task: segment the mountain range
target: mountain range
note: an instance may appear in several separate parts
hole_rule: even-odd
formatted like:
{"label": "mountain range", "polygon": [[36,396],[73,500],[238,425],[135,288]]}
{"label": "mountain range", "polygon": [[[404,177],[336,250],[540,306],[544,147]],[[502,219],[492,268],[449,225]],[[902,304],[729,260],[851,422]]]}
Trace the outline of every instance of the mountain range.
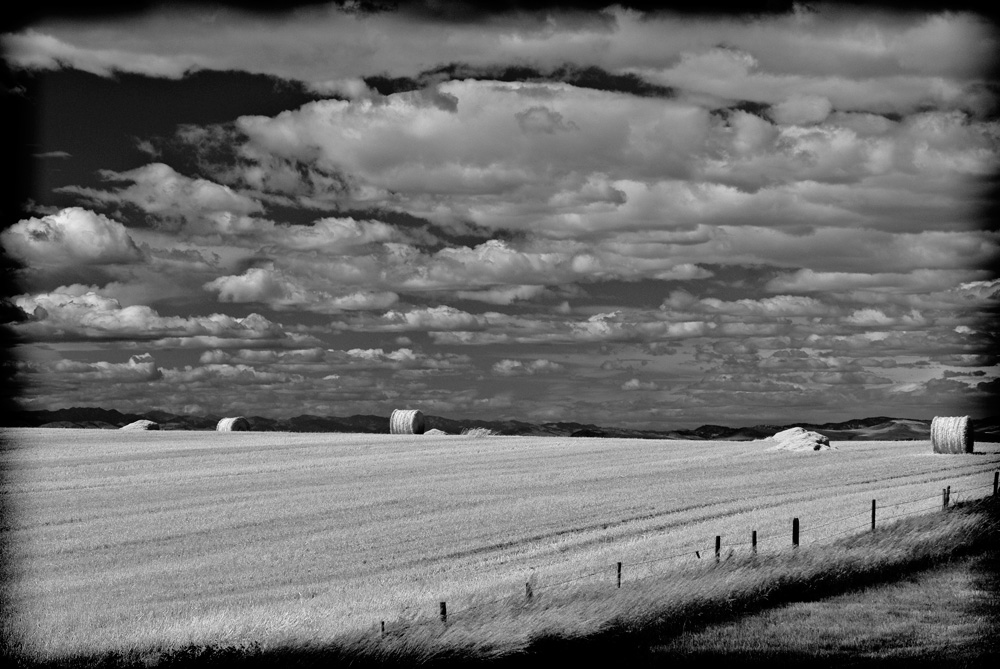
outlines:
{"label": "mountain range", "polygon": [[[930,438],[930,420],[895,418],[882,416],[819,424],[799,423],[737,427],[706,425],[693,429],[649,430],[609,427],[570,422],[531,423],[513,420],[492,421],[480,420],[456,420],[435,416],[425,416],[426,429],[437,429],[452,434],[459,434],[465,429],[482,428],[504,435],[579,437],[616,437],[654,439],[720,440],[749,440],[765,438],[790,427],[799,427],[822,434],[834,441],[865,440],[925,440]],[[144,419],[154,421],[163,430],[214,430],[221,416],[182,415],[156,410],[135,414],[93,407],[77,407],[57,410],[23,411],[0,419],[0,427],[36,427],[116,429],[132,422]],[[356,415],[345,417],[303,415],[285,419],[246,416],[253,431],[369,433],[389,433],[389,420],[388,416]],[[1000,415],[971,421],[976,441],[1000,441]]]}

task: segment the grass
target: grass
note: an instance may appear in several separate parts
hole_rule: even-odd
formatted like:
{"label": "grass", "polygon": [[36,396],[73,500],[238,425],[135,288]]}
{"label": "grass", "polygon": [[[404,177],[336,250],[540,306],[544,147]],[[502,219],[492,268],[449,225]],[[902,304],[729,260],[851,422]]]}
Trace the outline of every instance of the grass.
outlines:
{"label": "grass", "polygon": [[500,436],[500,433],[488,428],[482,427],[473,427],[469,428],[463,428],[460,435],[466,436],[481,437],[496,436]]}
{"label": "grass", "polygon": [[[220,661],[245,667],[292,665],[301,667],[349,665],[354,667],[423,666],[467,666],[524,667],[580,664],[630,666],[662,666],[666,660],[738,659],[742,664],[792,659],[822,667],[834,657],[843,660],[880,659],[879,632],[866,626],[850,625],[834,628],[803,624],[795,609],[785,609],[784,620],[772,636],[784,640],[785,649],[770,648],[740,623],[710,627],[745,614],[797,600],[813,601],[888,581],[995,547],[1000,533],[1000,516],[996,502],[967,503],[949,511],[907,519],[883,530],[844,539],[832,545],[755,559],[736,559],[624,584],[621,589],[585,585],[550,595],[485,602],[443,623],[430,617],[391,627],[384,637],[377,630],[343,635],[329,643],[226,646],[198,644],[178,648],[152,647],[121,653],[68,656],[34,666],[210,666]],[[915,638],[923,634],[939,617],[909,621]],[[940,582],[936,596],[947,602],[949,581]],[[791,652],[787,649],[788,641],[799,637]],[[945,652],[934,659],[956,659]]]}
{"label": "grass", "polygon": [[[972,456],[930,456],[928,443],[838,444],[839,450],[817,455],[763,452],[759,444],[560,439],[231,433],[104,433],[96,431],[24,430],[4,453],[6,521],[3,531],[5,558],[14,569],[3,583],[3,635],[19,657],[43,664],[67,658],[170,659],[228,652],[254,657],[284,652],[380,661],[508,656],[569,640],[598,638],[612,630],[660,628],[675,615],[664,602],[690,613],[750,591],[752,599],[785,582],[770,572],[789,556],[788,522],[793,514],[803,518],[803,545],[796,557],[798,583],[823,584],[830,563],[805,559],[835,535],[865,527],[871,497],[881,500],[880,530],[890,516],[937,510],[942,484],[953,485],[953,501],[988,485],[1000,460],[1000,448]],[[748,528],[759,528],[762,552],[751,570],[731,572],[747,554]],[[714,534],[724,534],[724,555],[735,556],[719,566],[694,558],[694,550],[710,551]],[[615,561],[626,563],[622,590],[613,587]],[[448,601],[449,623],[442,629],[436,613],[438,601]],[[523,586],[530,576],[536,597],[525,607]],[[956,526],[924,533],[962,538]],[[889,561],[898,565],[913,559],[906,551]],[[931,514],[959,522],[964,514]],[[380,619],[387,621],[387,636],[377,634]]]}
{"label": "grass", "polygon": [[796,661],[829,666],[868,663],[884,666],[892,661],[900,665],[996,666],[1000,656],[1000,644],[994,633],[1000,620],[1000,547],[995,543],[983,553],[947,561],[925,571],[909,574],[895,581],[823,599],[795,602],[730,622],[684,632],[668,642],[649,648],[650,658],[660,663],[708,664],[722,658],[742,666],[769,666]]}

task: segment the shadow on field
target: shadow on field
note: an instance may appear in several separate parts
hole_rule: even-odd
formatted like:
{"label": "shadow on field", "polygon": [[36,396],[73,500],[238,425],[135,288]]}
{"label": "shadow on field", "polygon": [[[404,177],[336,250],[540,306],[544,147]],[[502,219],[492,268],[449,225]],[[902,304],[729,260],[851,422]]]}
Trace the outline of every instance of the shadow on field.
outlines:
{"label": "shadow on field", "polygon": [[[906,640],[897,638],[881,647],[877,639],[864,655],[851,651],[849,643],[836,643],[826,648],[801,650],[802,644],[749,645],[736,652],[670,646],[681,634],[691,634],[722,624],[746,620],[755,614],[796,602],[819,602],[836,596],[916,578],[934,568],[960,564],[969,569],[971,588],[976,594],[975,605],[961,615],[992,622],[994,631],[1000,629],[1000,503],[989,500],[956,505],[947,513],[974,514],[983,529],[950,546],[918,551],[906,560],[840,571],[833,569],[807,581],[780,578],[762,593],[701,601],[679,612],[628,622],[613,620],[585,639],[537,635],[523,649],[512,652],[497,651],[491,658],[482,649],[448,648],[437,641],[440,626],[422,625],[411,634],[388,642],[374,635],[349,639],[341,646],[279,649],[195,647],[164,652],[67,659],[43,663],[29,662],[21,658],[0,658],[24,669],[59,669],[81,667],[100,669],[233,666],[243,669],[262,669],[275,667],[385,669],[397,667],[521,669],[561,666],[633,667],[710,666],[714,664],[772,669],[785,666],[832,667],[1000,667],[1000,643],[993,635],[977,639],[973,647],[951,646],[947,652],[918,656],[905,651]],[[891,533],[872,533],[846,539],[844,543],[858,549],[897,541]],[[934,516],[914,523],[911,533],[920,533],[923,524],[938,522]]]}

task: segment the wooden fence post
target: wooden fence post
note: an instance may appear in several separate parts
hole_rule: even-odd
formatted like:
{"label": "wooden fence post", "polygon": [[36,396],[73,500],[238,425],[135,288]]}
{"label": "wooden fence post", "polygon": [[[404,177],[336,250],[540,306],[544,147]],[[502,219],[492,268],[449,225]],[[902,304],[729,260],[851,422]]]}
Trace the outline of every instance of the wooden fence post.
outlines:
{"label": "wooden fence post", "polygon": [[757,531],[753,529],[752,534],[752,554],[755,555],[757,554]]}
{"label": "wooden fence post", "polygon": [[622,564],[623,563],[619,561],[617,564],[617,587],[620,588],[621,586]]}
{"label": "wooden fence post", "polygon": [[440,618],[442,623],[447,623],[447,615],[446,602],[441,601],[439,606],[440,608]]}
{"label": "wooden fence post", "polygon": [[716,563],[720,563],[721,541],[721,536],[717,535],[715,539],[715,559]]}
{"label": "wooden fence post", "polygon": [[798,548],[799,544],[799,518],[793,518],[792,531],[792,542],[794,548]]}
{"label": "wooden fence post", "polygon": [[382,619],[381,624],[380,636],[385,636],[385,621],[383,620]]}
{"label": "wooden fence post", "polygon": [[533,597],[533,592],[532,587],[530,581],[525,583],[525,588],[526,600],[530,601]]}
{"label": "wooden fence post", "polygon": [[871,529],[874,533],[876,525],[876,501],[877,500],[873,499],[871,505]]}

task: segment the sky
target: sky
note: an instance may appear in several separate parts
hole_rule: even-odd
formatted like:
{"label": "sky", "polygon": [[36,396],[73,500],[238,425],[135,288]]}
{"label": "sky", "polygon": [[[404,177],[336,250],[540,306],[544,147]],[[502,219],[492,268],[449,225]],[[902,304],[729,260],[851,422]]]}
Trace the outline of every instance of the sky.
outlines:
{"label": "sky", "polygon": [[868,416],[992,415],[1000,387],[997,350],[1000,231],[996,221],[1000,131],[996,62],[1000,36],[993,18],[962,7],[764,3],[740,14],[644,5],[509,3],[487,10],[440,0],[432,3],[312,3],[270,12],[237,4],[147,4],[130,13],[38,12],[0,36],[8,100],[20,113],[21,187],[0,238],[11,281],[3,313],[17,398],[26,410],[92,406],[131,412],[264,416],[376,414],[404,408],[456,419],[567,421],[649,429],[839,421]]}

